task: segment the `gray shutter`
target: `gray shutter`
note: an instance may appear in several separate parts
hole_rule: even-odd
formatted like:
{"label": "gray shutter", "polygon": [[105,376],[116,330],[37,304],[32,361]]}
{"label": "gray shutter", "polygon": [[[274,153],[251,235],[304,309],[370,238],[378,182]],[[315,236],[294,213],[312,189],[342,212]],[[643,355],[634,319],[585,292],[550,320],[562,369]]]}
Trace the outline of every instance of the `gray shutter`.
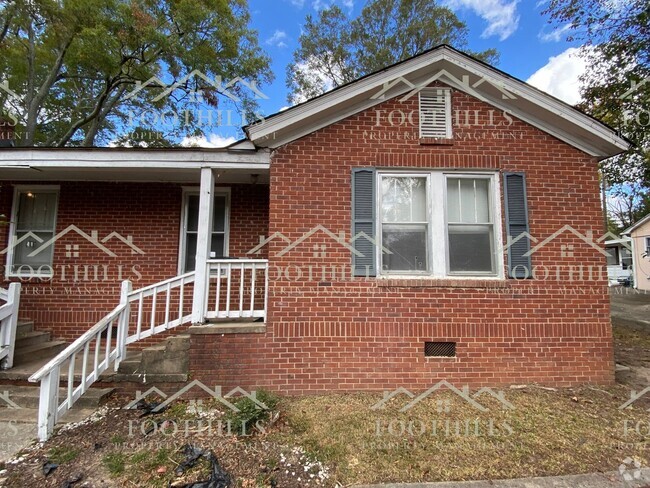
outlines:
{"label": "gray shutter", "polygon": [[[352,170],[352,246],[360,255],[353,254],[353,276],[376,276],[376,246],[374,242],[376,238],[375,233],[375,168],[364,168]],[[363,231],[370,239],[360,236]]]}
{"label": "gray shutter", "polygon": [[[506,216],[506,226],[507,236],[509,240],[514,240],[523,233],[529,233],[528,215],[525,176],[523,173],[504,173],[504,196]],[[532,268],[531,257],[526,255],[530,250],[530,241],[528,237],[523,237],[513,244],[508,249],[508,258],[509,274],[510,278],[523,279],[532,277]]]}

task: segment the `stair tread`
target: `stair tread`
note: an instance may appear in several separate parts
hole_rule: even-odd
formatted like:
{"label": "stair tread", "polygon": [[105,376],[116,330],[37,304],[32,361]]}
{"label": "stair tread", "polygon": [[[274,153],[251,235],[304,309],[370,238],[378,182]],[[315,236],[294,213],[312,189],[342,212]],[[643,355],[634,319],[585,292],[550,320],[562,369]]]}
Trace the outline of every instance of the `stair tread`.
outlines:
{"label": "stair tread", "polygon": [[[2,385],[0,385],[0,392],[9,392],[10,397],[17,396],[15,397],[39,396],[39,386]],[[95,388],[91,387],[84,393],[84,397],[89,398],[102,398],[116,390],[113,388]],[[59,387],[59,397],[67,395],[67,388]]]}
{"label": "stair tread", "polygon": [[17,336],[16,340],[17,342],[22,339],[27,339],[36,337],[49,336],[49,332],[37,331],[28,331],[30,332],[25,332]]}
{"label": "stair tread", "polygon": [[33,352],[57,347],[68,344],[64,341],[58,341],[50,341],[39,344],[21,347],[15,349],[15,354],[20,355]]}
{"label": "stair tread", "polygon": [[[21,424],[36,424],[38,417],[38,409],[30,408],[22,408],[18,409],[4,409],[2,412],[3,421],[12,421]],[[98,410],[94,408],[81,407],[73,406],[60,420],[57,425],[62,424],[79,422],[85,419]],[[34,425],[34,436],[36,436],[36,425]]]}

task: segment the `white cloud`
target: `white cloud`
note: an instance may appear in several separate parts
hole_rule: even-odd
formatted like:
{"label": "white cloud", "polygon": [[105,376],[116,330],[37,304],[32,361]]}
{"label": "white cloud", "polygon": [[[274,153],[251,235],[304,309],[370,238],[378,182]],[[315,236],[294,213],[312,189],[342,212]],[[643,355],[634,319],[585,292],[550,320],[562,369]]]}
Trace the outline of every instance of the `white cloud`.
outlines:
{"label": "white cloud", "polygon": [[352,11],[354,7],[354,0],[342,0],[342,5],[346,8],[347,8],[349,12],[353,12]]}
{"label": "white cloud", "polygon": [[313,9],[318,11],[321,10],[328,9],[333,3],[333,1],[331,2],[327,0],[313,0],[312,5]]}
{"label": "white cloud", "polygon": [[284,48],[288,45],[284,42],[287,38],[287,33],[281,30],[276,30],[272,36],[266,39],[265,43],[268,45],[277,46],[275,47]]}
{"label": "white cloud", "polygon": [[237,141],[236,137],[229,136],[225,137],[218,134],[213,133],[208,135],[208,137],[204,136],[187,136],[181,141],[180,145],[184,147],[194,147],[217,148],[225,147]]}
{"label": "white cloud", "polygon": [[[296,70],[302,73],[305,78],[309,79],[312,85],[320,86],[323,92],[331,91],[335,86],[334,80],[323,70],[316,67],[318,63],[315,61],[310,62],[296,63]],[[301,94],[299,95],[294,95],[291,101],[293,105],[305,102],[308,98]]]}
{"label": "white cloud", "polygon": [[520,0],[505,1],[507,0],[447,0],[443,3],[448,7],[453,9],[468,8],[489,23],[487,27],[482,33],[482,37],[498,36],[501,41],[505,40],[517,30],[520,18],[517,12],[517,5]]}
{"label": "white cloud", "polygon": [[306,0],[289,0],[292,5],[299,8],[303,8],[305,1]]}
{"label": "white cloud", "polygon": [[581,48],[571,47],[558,55],[550,58],[545,66],[541,68],[528,78],[527,82],[532,85],[572,105],[577,104],[580,100],[580,83],[579,78],[585,71],[587,66],[585,61],[580,55]]}
{"label": "white cloud", "polygon": [[565,38],[568,31],[571,30],[571,24],[567,24],[563,26],[550,32],[544,32],[543,28],[539,33],[538,38],[543,42],[559,42]]}

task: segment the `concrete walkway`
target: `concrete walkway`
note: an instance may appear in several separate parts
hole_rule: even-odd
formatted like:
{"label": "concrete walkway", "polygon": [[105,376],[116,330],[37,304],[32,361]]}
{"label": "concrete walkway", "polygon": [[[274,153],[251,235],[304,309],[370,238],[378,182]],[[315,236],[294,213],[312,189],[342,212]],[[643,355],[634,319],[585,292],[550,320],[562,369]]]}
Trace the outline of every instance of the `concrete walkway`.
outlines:
{"label": "concrete walkway", "polygon": [[646,488],[650,487],[650,468],[638,469],[632,467],[625,470],[624,474],[629,480],[625,479],[619,472],[547,477],[513,479],[509,480],[496,480],[457,482],[390,484],[364,485],[355,485],[354,488]]}

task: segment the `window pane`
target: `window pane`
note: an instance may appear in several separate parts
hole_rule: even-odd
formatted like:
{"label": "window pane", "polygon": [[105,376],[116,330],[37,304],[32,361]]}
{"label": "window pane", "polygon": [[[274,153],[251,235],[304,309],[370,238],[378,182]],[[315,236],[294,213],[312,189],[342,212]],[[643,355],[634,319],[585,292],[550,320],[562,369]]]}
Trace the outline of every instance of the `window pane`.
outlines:
{"label": "window pane", "polygon": [[392,254],[382,253],[382,265],[384,270],[391,271],[428,271],[427,250],[427,234],[426,225],[417,226],[415,225],[404,226],[384,225],[382,234],[383,246]]}
{"label": "window pane", "polygon": [[193,233],[187,233],[186,236],[185,250],[184,267],[183,272],[189,272],[195,270],[196,255],[197,241],[197,234]]}
{"label": "window pane", "polygon": [[475,205],[476,203],[474,189],[474,179],[460,179],[460,196],[461,218],[460,222],[467,223],[476,223],[475,212]]}
{"label": "window pane", "polygon": [[447,202],[448,222],[460,222],[460,204],[459,183],[459,179],[448,179],[447,184]]}
{"label": "window pane", "polygon": [[[53,238],[53,232],[33,232],[44,242],[40,242],[34,238],[30,237],[21,242],[14,247],[13,268],[13,272],[29,272],[28,268],[18,269],[22,266],[31,267],[31,271],[37,272],[40,266],[48,266],[52,264],[53,244],[39,250],[42,244]],[[29,232],[16,232],[16,239],[19,240]],[[32,252],[40,250],[35,256],[29,256]]]}
{"label": "window pane", "polygon": [[226,196],[214,196],[213,221],[213,231],[218,231],[222,232],[225,231]]}
{"label": "window pane", "polygon": [[382,177],[382,218],[384,222],[422,222],[426,221],[426,177]]}
{"label": "window pane", "polygon": [[489,180],[485,179],[475,179],[476,201],[477,223],[490,223],[489,200]]}
{"label": "window pane", "polygon": [[17,230],[20,231],[38,230],[43,231],[53,231],[55,226],[55,217],[57,197],[57,193],[46,193],[24,192],[19,197],[17,223]]}
{"label": "window pane", "polygon": [[211,241],[211,250],[214,254],[214,258],[218,258],[225,257],[225,248],[224,246],[225,242],[225,238],[224,234],[219,234],[213,233]]}
{"label": "window pane", "polygon": [[447,220],[451,223],[491,223],[489,204],[489,180],[485,178],[447,178]]}
{"label": "window pane", "polygon": [[491,226],[457,226],[449,225],[449,264],[450,272],[494,272],[492,260],[492,233]]}
{"label": "window pane", "polygon": [[198,226],[199,210],[199,195],[189,195],[187,201],[187,221],[186,225],[188,231],[197,231]]}

